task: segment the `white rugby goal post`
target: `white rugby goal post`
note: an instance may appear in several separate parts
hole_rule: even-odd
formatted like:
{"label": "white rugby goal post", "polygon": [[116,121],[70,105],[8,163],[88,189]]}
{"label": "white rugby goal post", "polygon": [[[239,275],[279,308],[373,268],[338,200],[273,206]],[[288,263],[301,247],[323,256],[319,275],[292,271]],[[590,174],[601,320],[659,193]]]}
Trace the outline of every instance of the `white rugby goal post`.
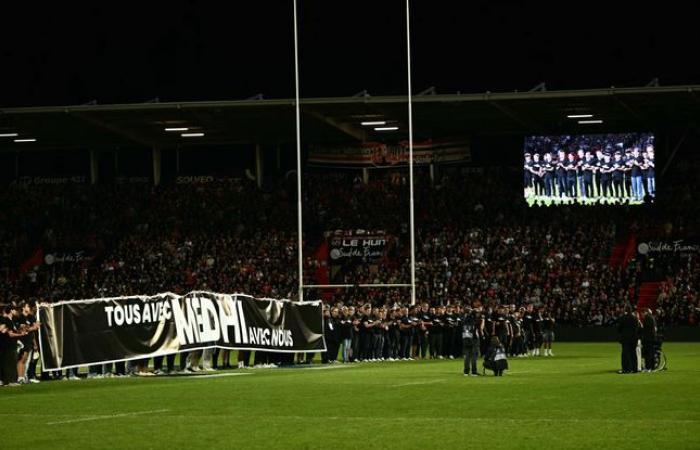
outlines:
{"label": "white rugby goal post", "polygon": [[302,178],[300,114],[299,67],[298,28],[297,0],[293,0],[294,50],[295,95],[295,109],[297,197],[298,271],[298,300],[304,301],[304,288],[387,288],[410,287],[411,293],[411,305],[415,305],[416,301],[415,272],[415,236],[413,162],[413,126],[412,103],[411,58],[410,29],[410,0],[406,0],[407,74],[407,89],[409,164],[409,217],[410,255],[410,284],[394,283],[354,284],[328,284],[324,285],[304,284],[303,245]]}

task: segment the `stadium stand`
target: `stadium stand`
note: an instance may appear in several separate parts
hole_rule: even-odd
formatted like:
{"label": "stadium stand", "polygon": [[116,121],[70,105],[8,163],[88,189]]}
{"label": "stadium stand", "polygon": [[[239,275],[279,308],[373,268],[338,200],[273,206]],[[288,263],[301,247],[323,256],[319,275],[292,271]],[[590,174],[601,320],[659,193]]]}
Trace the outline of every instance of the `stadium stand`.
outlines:
{"label": "stadium stand", "polygon": [[[296,285],[295,189],[282,180],[261,191],[251,181],[233,180],[196,185],[112,185],[12,186],[0,192],[0,255],[2,259],[2,301],[8,302],[17,297],[50,300],[186,291],[200,289],[275,297],[295,297]],[[654,206],[584,208],[577,205],[527,208],[517,190],[504,181],[512,168],[488,168],[480,173],[462,173],[459,167],[444,170],[434,186],[421,174],[416,180],[417,260],[418,298],[438,305],[478,301],[487,306],[532,303],[552,312],[558,323],[612,325],[626,304],[661,307],[665,323],[698,324],[698,260],[690,259],[683,268],[657,265],[650,279],[648,263],[630,247],[631,235],[641,239],[696,236],[698,216],[697,203],[690,200],[698,188],[691,166],[673,167],[673,173]],[[382,229],[396,240],[380,264],[364,264],[342,274],[343,284],[406,282],[410,275],[406,241],[407,187],[400,173],[377,174],[367,185],[351,173],[311,172],[305,175],[305,283],[324,282],[330,274],[317,256],[325,231],[337,229]],[[310,292],[332,303],[390,305],[407,303],[406,289],[345,289]]]}

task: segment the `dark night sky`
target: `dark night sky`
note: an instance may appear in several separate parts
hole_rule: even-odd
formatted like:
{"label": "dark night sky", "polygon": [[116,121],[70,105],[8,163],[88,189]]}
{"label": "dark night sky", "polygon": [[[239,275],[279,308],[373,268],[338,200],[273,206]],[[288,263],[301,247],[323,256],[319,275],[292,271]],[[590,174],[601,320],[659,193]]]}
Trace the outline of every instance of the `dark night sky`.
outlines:
{"label": "dark night sky", "polygon": [[[163,101],[240,99],[262,92],[266,98],[287,98],[293,95],[292,1],[216,2],[174,1],[160,3],[94,2],[86,9],[68,9],[65,2],[16,2],[4,6],[0,23],[0,106],[75,104],[97,99],[99,103],[139,102],[158,97]],[[700,66],[694,61],[700,39],[700,30],[691,11],[657,4],[653,9],[641,5],[635,10],[608,2],[598,8],[586,2],[559,2],[559,6],[511,5],[499,2],[412,1],[413,76],[415,92],[434,84],[440,93],[526,90],[544,80],[550,89],[638,86],[657,76],[663,85],[700,83]],[[347,96],[367,88],[372,95],[405,93],[405,5],[402,0],[340,1],[300,0],[301,96]]]}

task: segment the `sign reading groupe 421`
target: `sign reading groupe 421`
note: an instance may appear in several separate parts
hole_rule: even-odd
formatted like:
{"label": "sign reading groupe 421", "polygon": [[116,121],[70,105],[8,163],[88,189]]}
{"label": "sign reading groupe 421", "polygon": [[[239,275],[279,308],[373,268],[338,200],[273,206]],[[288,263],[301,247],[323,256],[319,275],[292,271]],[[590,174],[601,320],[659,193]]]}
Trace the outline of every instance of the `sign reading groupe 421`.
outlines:
{"label": "sign reading groupe 421", "polygon": [[286,300],[258,299],[242,294],[221,294],[206,292],[193,292],[183,296],[167,293],[149,297],[124,297],[73,301],[41,306],[39,312],[41,322],[40,339],[44,369],[49,370],[118,361],[146,358],[185,351],[216,347],[232,349],[285,352],[325,352],[321,302],[291,302]]}

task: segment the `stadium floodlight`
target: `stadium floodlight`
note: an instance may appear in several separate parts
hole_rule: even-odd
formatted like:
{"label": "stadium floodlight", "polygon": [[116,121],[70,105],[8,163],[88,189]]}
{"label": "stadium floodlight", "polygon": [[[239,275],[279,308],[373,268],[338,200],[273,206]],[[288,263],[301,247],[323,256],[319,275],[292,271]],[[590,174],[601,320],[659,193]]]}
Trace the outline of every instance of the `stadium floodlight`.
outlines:
{"label": "stadium floodlight", "polygon": [[22,139],[14,139],[14,142],[19,143],[36,142],[37,139],[33,138],[24,138]]}
{"label": "stadium floodlight", "polygon": [[189,130],[189,128],[187,127],[169,127],[164,129],[167,132],[185,132]]}
{"label": "stadium floodlight", "polygon": [[593,114],[574,114],[570,115],[567,115],[567,118],[572,119],[582,119],[589,118],[593,117]]}
{"label": "stadium floodlight", "polygon": [[18,135],[18,133],[0,133],[0,137],[17,137]]}
{"label": "stadium floodlight", "polygon": [[599,124],[603,123],[603,120],[597,119],[593,120],[579,120],[578,123],[581,124]]}
{"label": "stadium floodlight", "polygon": [[395,131],[399,129],[399,127],[397,126],[389,126],[385,127],[375,127],[374,130],[377,131]]}
{"label": "stadium floodlight", "polygon": [[377,126],[386,125],[386,121],[364,121],[360,123],[363,126]]}
{"label": "stadium floodlight", "polygon": [[193,133],[181,133],[181,137],[203,137],[205,133],[201,132],[195,132]]}

